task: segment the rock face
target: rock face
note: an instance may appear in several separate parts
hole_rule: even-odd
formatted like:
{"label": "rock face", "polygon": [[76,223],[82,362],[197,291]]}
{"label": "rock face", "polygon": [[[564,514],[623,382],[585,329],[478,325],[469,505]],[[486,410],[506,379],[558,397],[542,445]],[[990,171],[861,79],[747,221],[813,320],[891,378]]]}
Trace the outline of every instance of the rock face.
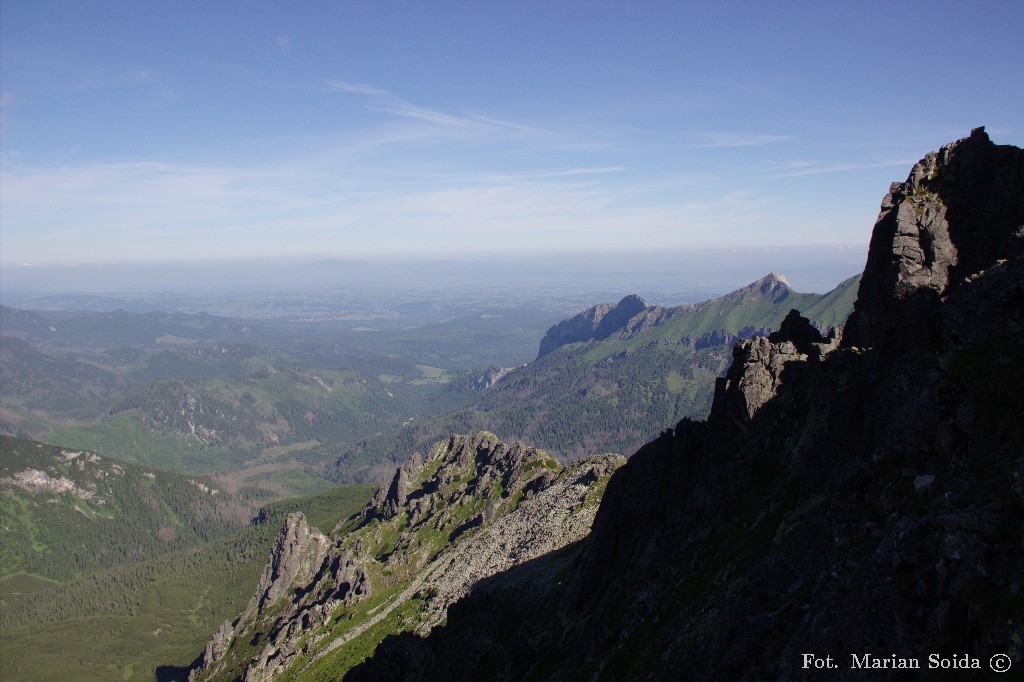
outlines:
{"label": "rock face", "polygon": [[800,371],[800,365],[793,365],[810,360],[819,360],[837,345],[834,340],[826,339],[796,310],[792,310],[782,323],[779,330],[767,336],[741,340],[734,346],[732,363],[725,377],[717,380],[715,404],[719,411],[726,411],[736,420],[751,420],[763,405],[777,396],[786,371],[791,376]]}
{"label": "rock face", "polygon": [[[486,369],[483,374],[476,377],[471,381],[471,390],[475,392],[483,391],[494,385],[517,368],[516,367],[506,368],[494,365]],[[526,365],[519,365],[521,367]]]}
{"label": "rock face", "polygon": [[312,577],[330,546],[328,539],[316,529],[310,529],[304,515],[298,511],[288,516],[283,527],[276,537],[271,553],[271,557],[258,582],[252,602],[259,614],[285,594],[293,583],[308,581]]}
{"label": "rock face", "polygon": [[[426,638],[390,637],[347,680],[532,679],[810,680],[803,655],[831,656],[838,668],[821,673],[821,679],[865,679],[850,657],[907,658],[927,669],[929,654],[974,659],[984,668],[994,654],[1009,654],[1015,669],[1022,666],[1024,595],[1024,419],[1024,231],[1024,151],[993,145],[981,130],[928,156],[883,201],[855,311],[841,341],[818,338],[798,316],[790,315],[778,333],[737,345],[732,368],[719,384],[707,422],[685,421],[639,450],[612,478],[578,562],[562,583],[540,580],[536,566],[513,568],[451,607],[447,625]],[[892,669],[876,671],[871,679],[904,679]]]}
{"label": "rock face", "polygon": [[869,253],[854,312],[848,322],[845,346],[875,347],[907,325],[907,317],[923,318],[929,316],[934,302],[969,284],[971,277],[1005,260],[1017,258],[1024,248],[1024,193],[1019,189],[1024,182],[1024,163],[1017,148],[993,145],[983,128],[976,128],[969,137],[943,147],[938,153],[930,153],[915,165],[905,183],[893,183],[883,202],[872,236]]}
{"label": "rock face", "polygon": [[637,327],[648,326],[665,315],[666,309],[655,306],[648,306],[640,296],[628,295],[616,304],[602,304],[595,306],[572,318],[560,322],[549,329],[540,344],[538,358],[563,345],[589,340],[598,340],[607,338],[616,332],[625,331],[629,333],[640,330]]}
{"label": "rock face", "polygon": [[347,670],[345,647],[370,648],[385,633],[405,631],[427,634],[447,617],[448,607],[490,577],[577,542],[589,533],[606,482],[625,459],[616,455],[598,455],[564,468],[544,452],[518,443],[506,444],[487,432],[468,436],[454,436],[435,445],[425,457],[415,454],[397,470],[391,485],[382,488],[362,512],[339,525],[330,539],[308,525],[302,513],[291,514],[277,537],[268,562],[249,605],[234,624],[226,623],[208,645],[190,680],[268,680],[302,671],[335,679]]}
{"label": "rock face", "polygon": [[389,487],[380,489],[371,502],[372,512],[384,519],[390,519],[397,515],[398,511],[406,504],[411,486],[423,467],[422,460],[418,453],[414,453],[404,464],[399,467]]}
{"label": "rock face", "polygon": [[[320,571],[332,544],[319,530],[310,528],[304,515],[300,511],[289,515],[275,539],[269,560],[261,575],[249,604],[234,626],[226,621],[206,646],[197,668],[190,673],[189,680],[207,679],[223,670],[226,655],[235,639],[247,633],[247,626],[258,622],[272,611],[276,614],[282,600],[295,586],[308,584]],[[346,593],[332,595],[342,599],[349,598],[353,582],[359,587],[360,580],[350,580]],[[263,679],[258,668],[247,671],[246,679]],[[264,667],[268,657],[264,656],[261,661]],[[339,557],[335,557],[332,563],[337,564]]]}

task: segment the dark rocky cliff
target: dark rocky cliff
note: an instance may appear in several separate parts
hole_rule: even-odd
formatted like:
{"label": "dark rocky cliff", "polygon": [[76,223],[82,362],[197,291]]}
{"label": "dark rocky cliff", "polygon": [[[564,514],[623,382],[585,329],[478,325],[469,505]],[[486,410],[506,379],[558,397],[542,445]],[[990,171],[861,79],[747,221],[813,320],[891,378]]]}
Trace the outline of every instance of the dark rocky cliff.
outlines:
{"label": "dark rocky cliff", "polygon": [[921,332],[933,314],[934,302],[970,284],[971,278],[1004,260],[1019,256],[1024,235],[1024,158],[1016,147],[993,145],[982,127],[977,129],[967,138],[943,147],[938,153],[930,153],[915,165],[905,183],[893,183],[885,198],[873,232],[867,262],[854,311],[846,327],[846,346],[876,347],[889,336]]}
{"label": "dark rocky cliff", "polygon": [[[773,335],[736,344],[732,368],[719,385],[707,422],[684,421],[641,449],[612,478],[576,568],[562,585],[530,583],[528,566],[491,579],[449,610],[449,624],[426,638],[392,637],[346,679],[536,679],[793,680],[868,679],[852,665],[851,656],[917,661],[922,670],[874,672],[869,679],[977,679],[989,673],[990,656],[1008,654],[1017,674],[1024,665],[1024,397],[1024,151],[994,145],[981,129],[916,164],[907,182],[893,186],[881,207],[855,312],[840,343],[822,338],[795,314]],[[930,654],[981,668],[982,672],[928,670]],[[831,660],[834,669],[805,669],[806,653]]]}

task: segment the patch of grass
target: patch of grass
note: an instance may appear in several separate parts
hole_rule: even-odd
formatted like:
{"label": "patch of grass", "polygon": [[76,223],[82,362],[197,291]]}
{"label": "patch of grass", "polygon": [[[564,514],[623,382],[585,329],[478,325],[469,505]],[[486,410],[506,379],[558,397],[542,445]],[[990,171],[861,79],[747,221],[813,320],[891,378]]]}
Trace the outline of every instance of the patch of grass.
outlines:
{"label": "patch of grass", "polygon": [[370,657],[385,637],[405,631],[415,626],[424,607],[421,599],[413,597],[394,609],[391,613],[358,637],[325,656],[308,669],[298,674],[301,665],[291,668],[297,674],[289,674],[282,677],[280,682],[288,682],[299,679],[312,682],[332,682],[342,679],[349,670]]}
{"label": "patch of grass", "polygon": [[62,585],[64,583],[37,574],[21,571],[16,573],[0,578],[0,592],[5,598],[16,594],[42,592]]}

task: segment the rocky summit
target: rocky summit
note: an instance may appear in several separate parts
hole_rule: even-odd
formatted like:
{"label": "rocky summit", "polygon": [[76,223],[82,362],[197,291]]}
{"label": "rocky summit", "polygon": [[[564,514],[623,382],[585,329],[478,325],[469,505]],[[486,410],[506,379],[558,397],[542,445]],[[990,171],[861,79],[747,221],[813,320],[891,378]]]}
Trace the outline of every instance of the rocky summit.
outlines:
{"label": "rocky summit", "polygon": [[[773,318],[775,311],[783,304],[809,308],[835,308],[842,311],[843,306],[826,305],[821,295],[795,293],[783,275],[774,271],[748,285],[723,296],[699,303],[670,307],[650,306],[638,295],[626,296],[616,304],[599,304],[551,327],[540,342],[538,360],[565,345],[610,339],[626,340],[640,337],[645,331],[661,326],[677,336],[679,340],[700,346],[715,343],[724,333],[748,338],[759,332],[767,333],[778,320]],[[844,309],[842,319],[847,316]]]}
{"label": "rocky summit", "polygon": [[580,540],[588,534],[610,474],[626,461],[618,455],[598,455],[563,467],[543,451],[517,443],[507,444],[483,431],[471,436],[455,436],[434,446],[425,457],[414,453],[361,512],[343,522],[328,535],[310,527],[301,512],[290,515],[276,538],[271,555],[246,609],[235,621],[226,622],[210,641],[189,680],[261,680],[315,677],[337,679],[368,654],[387,635],[407,631],[424,635],[446,619],[449,606],[494,576],[560,551],[563,563],[575,554]]}
{"label": "rocky summit", "polygon": [[[387,638],[346,680],[488,679],[493,680],[740,680],[865,679],[861,664],[890,661],[921,669],[898,679],[929,679],[931,661],[981,663],[1006,655],[1016,674],[1024,667],[1024,535],[1024,340],[1024,151],[993,144],[982,128],[926,157],[883,200],[853,315],[840,338],[824,338],[793,312],[777,333],[737,344],[731,368],[718,384],[707,421],[683,421],[639,450],[613,475],[578,561],[557,581],[537,579],[546,558],[523,564],[490,579],[448,610],[448,623],[425,638],[409,634]],[[907,670],[877,669],[870,679],[896,679]]]}

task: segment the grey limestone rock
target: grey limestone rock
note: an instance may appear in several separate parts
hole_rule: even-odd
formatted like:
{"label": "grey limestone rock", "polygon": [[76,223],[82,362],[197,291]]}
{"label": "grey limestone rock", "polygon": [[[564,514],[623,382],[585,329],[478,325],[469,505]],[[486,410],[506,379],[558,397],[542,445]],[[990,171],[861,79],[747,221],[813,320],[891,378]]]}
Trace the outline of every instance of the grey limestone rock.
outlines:
{"label": "grey limestone rock", "polygon": [[1016,147],[995,145],[982,128],[974,129],[971,135],[932,152],[914,166],[905,183],[893,183],[882,204],[871,239],[868,257],[854,310],[846,325],[843,346],[871,347],[880,344],[917,320],[933,316],[934,306],[955,289],[969,285],[972,276],[998,264],[999,260],[1014,259],[1024,253],[1024,158]]}
{"label": "grey limestone rock", "polygon": [[398,468],[390,485],[385,494],[385,489],[381,488],[371,503],[375,512],[385,519],[394,517],[397,512],[406,504],[409,489],[422,468],[423,464],[421,457],[418,453],[414,453],[405,463]]}
{"label": "grey limestone rock", "polygon": [[310,528],[302,512],[294,512],[287,517],[284,525],[275,539],[270,559],[257,584],[253,600],[257,613],[260,614],[275,603],[279,598],[288,593],[293,584],[307,581],[313,576],[330,547],[331,543],[319,530]]}
{"label": "grey limestone rock", "polygon": [[619,331],[642,325],[649,326],[664,309],[657,307],[649,307],[641,297],[629,294],[616,304],[601,304],[593,307],[574,317],[559,323],[550,328],[540,343],[538,358],[546,355],[560,346],[590,340],[607,338]]}

